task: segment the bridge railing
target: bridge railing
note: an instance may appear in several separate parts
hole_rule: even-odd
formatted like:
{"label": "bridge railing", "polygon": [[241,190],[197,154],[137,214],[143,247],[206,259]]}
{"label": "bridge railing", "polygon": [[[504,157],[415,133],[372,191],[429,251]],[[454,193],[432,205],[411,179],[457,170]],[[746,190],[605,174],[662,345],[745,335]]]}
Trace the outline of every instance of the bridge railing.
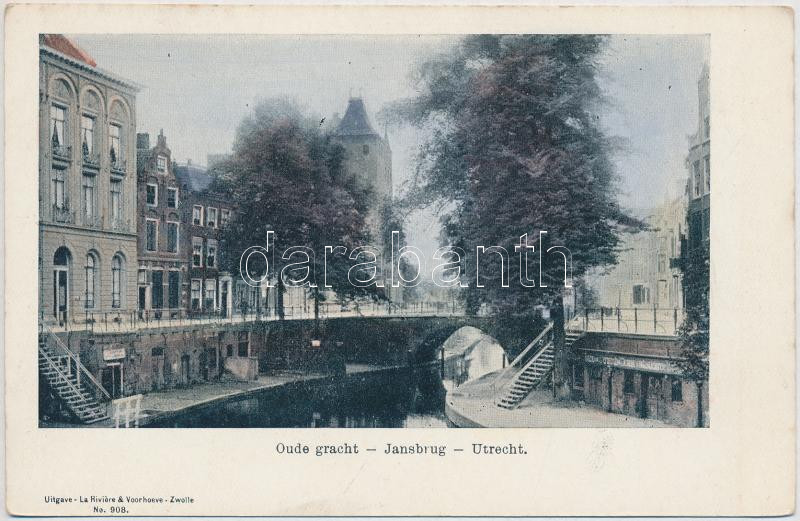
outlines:
{"label": "bridge railing", "polygon": [[[144,329],[204,325],[210,326],[285,319],[315,319],[314,302],[308,302],[302,305],[287,305],[280,308],[274,306],[240,307],[236,309],[192,310],[173,308],[152,309],[129,311],[93,311],[89,310],[71,311],[58,317],[47,316],[44,312],[40,313],[40,322],[47,325],[54,331],[90,331],[96,333],[105,333],[131,332]],[[442,316],[461,316],[465,314],[463,306],[448,302],[424,302],[399,304],[383,302],[350,303],[336,303],[324,302],[319,304],[318,315],[320,319],[347,317],[389,317]]]}

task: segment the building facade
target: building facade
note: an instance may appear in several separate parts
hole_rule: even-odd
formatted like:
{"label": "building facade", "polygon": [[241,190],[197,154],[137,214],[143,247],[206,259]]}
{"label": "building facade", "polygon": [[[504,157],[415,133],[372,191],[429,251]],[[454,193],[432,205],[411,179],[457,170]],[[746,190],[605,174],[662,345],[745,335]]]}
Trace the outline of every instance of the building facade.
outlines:
{"label": "building facade", "polygon": [[137,308],[141,318],[174,318],[187,308],[187,269],[188,265],[187,252],[181,238],[187,228],[180,187],[175,174],[170,151],[165,137],[162,131],[151,149],[149,133],[137,133],[137,198],[138,262],[137,285]]}
{"label": "building facade", "polygon": [[708,386],[699,384],[683,375],[678,363],[684,354],[677,337],[608,333],[588,333],[576,343],[572,367],[573,397],[604,411],[655,420],[682,427],[707,427],[709,423]]}
{"label": "building facade", "polygon": [[681,254],[682,239],[685,233],[686,202],[682,197],[668,201],[652,211],[645,220],[650,230],[630,235],[625,239],[616,265],[605,271],[595,271],[587,277],[588,284],[596,294],[598,307],[629,309],[673,309],[682,310],[684,306],[682,286],[682,275],[678,260]]}
{"label": "building facade", "polygon": [[688,200],[688,227],[687,240],[689,248],[694,248],[710,240],[710,109],[709,86],[709,68],[705,66],[698,81],[698,130],[690,139],[690,148],[686,160],[686,164],[689,174],[686,191]]}
{"label": "building facade", "polygon": [[92,58],[65,36],[50,34],[40,36],[39,113],[39,209],[40,223],[39,246],[39,307],[42,320],[63,325],[108,320],[136,309],[136,199],[135,104],[138,87],[131,82],[99,68]]}
{"label": "building facade", "polygon": [[190,316],[211,315],[227,317],[232,316],[233,304],[233,280],[229,273],[220,267],[220,248],[221,230],[231,218],[232,206],[226,198],[212,190],[213,177],[206,168],[190,163],[175,166],[175,174],[183,196],[182,208],[185,216],[186,230],[181,240],[181,248],[185,253],[188,264],[186,278],[189,284],[187,305]]}

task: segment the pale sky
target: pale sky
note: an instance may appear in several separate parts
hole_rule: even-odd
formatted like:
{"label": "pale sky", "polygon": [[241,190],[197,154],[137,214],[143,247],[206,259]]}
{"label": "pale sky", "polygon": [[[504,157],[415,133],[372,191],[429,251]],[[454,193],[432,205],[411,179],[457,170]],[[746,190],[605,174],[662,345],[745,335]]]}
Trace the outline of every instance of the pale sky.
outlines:
{"label": "pale sky", "polygon": [[[386,103],[415,93],[408,75],[417,61],[452,44],[456,37],[423,35],[379,36],[126,35],[70,35],[96,59],[98,66],[145,86],[137,97],[137,131],[157,134],[162,127],[175,160],[205,164],[207,153],[229,153],[237,126],[260,98],[291,97],[320,118],[344,113],[349,95],[362,95],[375,127],[379,126],[373,115]],[[628,147],[614,158],[622,181],[621,203],[636,209],[657,206],[667,195],[678,196],[686,175],[683,162],[688,150],[688,137],[697,130],[697,83],[703,63],[708,60],[708,39],[704,36],[613,36],[601,60],[601,83],[610,101],[600,118],[609,133],[627,141]],[[393,175],[396,188],[413,173],[413,157],[420,138],[414,129],[389,127],[388,136],[393,152]],[[409,242],[428,252],[435,248],[438,225],[430,214],[417,215],[408,226]]]}

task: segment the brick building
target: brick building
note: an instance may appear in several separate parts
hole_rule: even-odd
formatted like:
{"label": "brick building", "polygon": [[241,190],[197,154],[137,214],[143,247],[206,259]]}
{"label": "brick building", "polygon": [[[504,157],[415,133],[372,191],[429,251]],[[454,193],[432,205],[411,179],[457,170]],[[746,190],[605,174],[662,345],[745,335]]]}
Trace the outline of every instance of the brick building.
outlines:
{"label": "brick building", "polygon": [[181,250],[186,253],[189,287],[187,305],[190,315],[217,315],[227,317],[232,315],[233,289],[232,276],[220,268],[220,258],[219,243],[221,235],[221,229],[230,219],[232,206],[226,198],[212,190],[213,177],[206,168],[190,163],[175,166],[175,175],[181,190],[183,200],[181,204],[185,217],[186,229],[181,239]]}
{"label": "brick building", "polygon": [[588,333],[576,343],[573,355],[572,378],[574,397],[596,407],[610,412],[645,418],[651,418],[682,427],[709,426],[708,403],[708,387],[684,377],[678,363],[683,354],[678,338],[673,336],[665,336],[607,333]]}
{"label": "brick building", "polygon": [[166,138],[161,131],[151,149],[149,133],[137,133],[137,197],[138,263],[137,308],[141,317],[170,318],[177,316],[187,308],[187,271],[188,263],[186,246],[181,241],[186,222],[180,186],[175,175],[170,150],[167,145]]}
{"label": "brick building", "polygon": [[111,320],[136,309],[136,199],[135,104],[138,87],[133,83],[99,68],[93,59],[70,40],[62,35],[49,34],[40,36],[39,113],[39,210],[40,222],[39,245],[39,307],[43,321],[61,324]]}

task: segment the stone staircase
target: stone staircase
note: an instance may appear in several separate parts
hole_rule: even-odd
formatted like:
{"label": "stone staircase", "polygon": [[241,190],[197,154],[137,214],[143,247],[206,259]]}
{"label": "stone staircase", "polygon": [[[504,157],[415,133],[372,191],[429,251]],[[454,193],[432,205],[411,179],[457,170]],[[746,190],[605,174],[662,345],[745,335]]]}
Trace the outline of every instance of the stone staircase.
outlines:
{"label": "stone staircase", "polygon": [[81,363],[78,357],[67,348],[57,336],[48,331],[42,331],[39,336],[38,364],[40,377],[46,380],[53,393],[58,398],[65,409],[81,423],[89,424],[108,419],[105,404],[99,400],[105,399],[110,400],[110,396]]}
{"label": "stone staircase", "polygon": [[[501,389],[495,403],[498,407],[510,410],[515,409],[530,393],[534,389],[540,386],[552,372],[554,365],[555,353],[551,323],[510,365],[508,369],[522,366],[507,382]],[[580,331],[569,331],[565,331],[565,348],[568,352],[574,343],[584,334]]]}

